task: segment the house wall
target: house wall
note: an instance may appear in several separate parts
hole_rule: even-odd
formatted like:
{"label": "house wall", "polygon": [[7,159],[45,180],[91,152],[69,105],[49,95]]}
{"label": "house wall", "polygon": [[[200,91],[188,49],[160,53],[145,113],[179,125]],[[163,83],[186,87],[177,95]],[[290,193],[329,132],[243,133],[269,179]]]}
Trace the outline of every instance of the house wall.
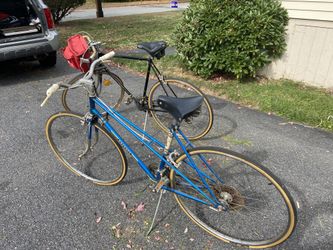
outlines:
{"label": "house wall", "polygon": [[329,88],[333,88],[333,0],[311,0],[293,1],[288,0],[282,1],[282,5],[287,9],[290,17],[287,33],[287,48],[286,52],[281,59],[275,61],[265,68],[262,73],[271,78],[286,78],[304,82],[311,85]]}

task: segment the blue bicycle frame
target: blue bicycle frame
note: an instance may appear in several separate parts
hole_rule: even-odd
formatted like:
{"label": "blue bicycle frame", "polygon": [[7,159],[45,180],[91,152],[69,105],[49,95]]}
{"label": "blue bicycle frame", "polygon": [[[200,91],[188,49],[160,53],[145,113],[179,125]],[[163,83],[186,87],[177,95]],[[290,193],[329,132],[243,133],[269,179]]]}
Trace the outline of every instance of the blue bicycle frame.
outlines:
{"label": "blue bicycle frame", "polygon": [[[163,185],[162,189],[172,192],[176,194],[216,208],[221,205],[214,194],[213,190],[208,185],[207,181],[215,183],[217,182],[198,168],[191,157],[187,150],[188,147],[194,148],[194,146],[185,136],[180,129],[176,131],[172,129],[169,130],[180,146],[180,147],[187,157],[185,164],[194,169],[198,175],[202,183],[201,187],[195,184],[173,164],[167,160],[165,150],[166,146],[158,140],[136,125],[128,119],[106,104],[99,97],[89,97],[90,111],[91,114],[99,118],[108,132],[114,135],[122,146],[136,161],[152,181],[158,182],[161,178],[161,174],[167,166],[171,169],[173,169],[177,175],[183,178],[188,186],[194,189],[206,199],[203,200],[170,187]],[[117,122],[153,153],[156,156],[160,159],[158,173],[154,175],[128,144],[110,124],[103,115],[104,111],[110,117]],[[223,184],[223,180],[221,180],[203,156],[200,156],[201,159],[219,181]],[[92,120],[88,126],[88,138],[91,139],[92,135]],[[186,144],[185,146],[178,136],[177,132],[184,138]],[[209,195],[202,190],[204,189],[208,190]],[[162,150],[162,154],[157,151]],[[171,154],[171,149],[167,151]],[[98,110],[101,109],[102,113]]]}

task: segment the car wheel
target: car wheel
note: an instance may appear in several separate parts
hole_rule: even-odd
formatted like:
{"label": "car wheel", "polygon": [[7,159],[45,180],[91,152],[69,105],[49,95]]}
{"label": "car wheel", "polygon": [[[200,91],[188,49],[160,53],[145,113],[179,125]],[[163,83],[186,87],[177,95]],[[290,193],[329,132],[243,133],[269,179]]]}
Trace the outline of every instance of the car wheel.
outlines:
{"label": "car wheel", "polygon": [[41,65],[41,66],[46,67],[51,67],[55,65],[57,61],[57,55],[56,51],[49,53],[48,55],[39,59],[39,61]]}

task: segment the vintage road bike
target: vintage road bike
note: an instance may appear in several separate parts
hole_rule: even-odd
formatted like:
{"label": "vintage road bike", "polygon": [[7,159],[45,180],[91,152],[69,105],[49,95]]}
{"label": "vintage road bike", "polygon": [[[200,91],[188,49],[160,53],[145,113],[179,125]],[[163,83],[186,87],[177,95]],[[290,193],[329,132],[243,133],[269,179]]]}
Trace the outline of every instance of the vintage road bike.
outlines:
{"label": "vintage road bike", "polygon": [[[47,96],[42,105],[46,103],[49,97],[57,91],[70,88],[83,88],[89,94],[89,111],[84,115],[67,112],[56,113],[49,118],[46,124],[46,134],[47,140],[54,154],[61,163],[76,175],[81,176],[98,185],[110,186],[118,184],[126,177],[128,163],[125,152],[130,155],[153,183],[153,191],[160,194],[153,221],[154,222],[163,193],[167,191],[173,193],[177,202],[188,217],[203,230],[223,241],[253,248],[266,248],[275,246],[283,242],[291,235],[295,228],[297,215],[294,201],[283,183],[270,171],[260,164],[241,154],[219,147],[196,147],[183,132],[181,128],[185,120],[196,113],[204,101],[202,96],[179,98],[163,95],[157,97],[157,106],[170,114],[172,118],[169,122],[167,139],[165,144],[142,129],[97,96],[94,76],[95,68],[107,62],[114,56],[114,52],[110,52],[94,61],[91,65],[88,73],[74,84],[69,86],[62,83],[52,85],[47,92]],[[154,155],[153,165],[149,164],[139,157],[138,149],[146,149]],[[133,149],[128,139],[120,135],[121,131],[144,146]]]}
{"label": "vintage road bike", "polygon": [[[201,95],[204,99],[200,112],[185,119],[182,127],[187,136],[191,140],[196,140],[205,136],[211,130],[213,123],[213,109],[208,99],[201,90],[190,83],[183,80],[166,78],[159,70],[154,62],[154,59],[161,59],[165,54],[165,50],[168,44],[162,40],[157,42],[146,42],[138,44],[138,48],[146,52],[148,57],[137,55],[131,55],[118,53],[114,55],[116,58],[146,62],[147,66],[146,77],[143,89],[142,95],[136,97],[125,85],[123,81],[118,75],[111,71],[111,69],[106,63],[100,63],[94,70],[93,78],[95,78],[96,94],[105,100],[109,106],[118,109],[123,102],[128,105],[134,102],[139,110],[146,113],[145,125],[150,114],[156,123],[164,132],[168,133],[168,121],[172,118],[170,114],[159,108],[156,102],[158,95],[164,95],[183,98]],[[71,91],[71,88],[65,88],[62,94],[62,103],[66,111],[77,113],[85,113],[82,111],[88,111],[87,92],[83,90],[79,90]],[[102,55],[101,43],[92,41],[89,36],[85,36],[89,45],[89,50],[93,52],[89,59],[81,59],[88,61],[93,60]],[[73,85],[83,77],[86,73],[80,73],[68,82],[68,85]],[[149,89],[150,84],[149,80],[152,72],[157,80]]]}

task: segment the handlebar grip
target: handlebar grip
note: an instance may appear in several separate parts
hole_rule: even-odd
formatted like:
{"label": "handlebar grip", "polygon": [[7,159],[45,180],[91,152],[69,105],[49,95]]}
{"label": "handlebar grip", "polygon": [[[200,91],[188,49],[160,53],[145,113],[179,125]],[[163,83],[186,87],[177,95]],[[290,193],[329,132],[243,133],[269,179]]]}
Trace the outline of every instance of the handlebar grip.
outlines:
{"label": "handlebar grip", "polygon": [[56,92],[60,87],[60,85],[58,84],[53,84],[46,92],[46,97],[41,105],[41,107],[43,107],[51,96],[52,96],[52,94]]}
{"label": "handlebar grip", "polygon": [[111,59],[113,56],[114,58],[115,53],[116,52],[112,51],[99,58],[101,62],[102,61],[105,61]]}
{"label": "handlebar grip", "polygon": [[46,91],[46,95],[49,96],[51,95],[59,89],[60,85],[58,84],[54,84]]}

